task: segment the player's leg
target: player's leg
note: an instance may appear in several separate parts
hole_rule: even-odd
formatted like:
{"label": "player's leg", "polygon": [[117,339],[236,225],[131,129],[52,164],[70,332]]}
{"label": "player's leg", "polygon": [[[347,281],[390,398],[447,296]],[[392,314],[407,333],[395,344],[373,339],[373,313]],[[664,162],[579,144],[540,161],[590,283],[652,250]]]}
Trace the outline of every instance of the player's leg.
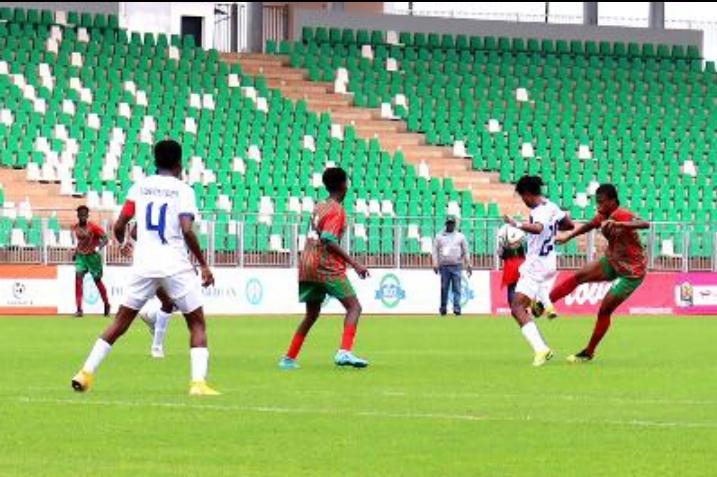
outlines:
{"label": "player's leg", "polygon": [[320,315],[321,307],[323,299],[319,300],[314,296],[311,301],[306,301],[306,312],[304,318],[299,324],[293,336],[290,344],[285,356],[279,361],[279,367],[283,369],[295,369],[299,367],[296,360],[300,352],[306,337]]}
{"label": "player's leg", "polygon": [[507,285],[507,302],[509,306],[510,306],[514,298],[515,294],[516,283],[511,284]]}
{"label": "player's leg", "polygon": [[110,304],[106,288],[102,280],[103,274],[102,256],[98,253],[86,257],[89,263],[89,270],[104,304],[104,316],[108,317],[110,314]]}
{"label": "player's leg", "polygon": [[92,349],[82,368],[72,380],[72,387],[77,391],[85,391],[90,388],[94,379],[94,374],[101,363],[109,353],[113,345],[127,330],[142,307],[151,295],[155,293],[156,287],[156,280],[137,277],[132,277],[127,286],[127,294],[114,319],[97,340]]}
{"label": "player's leg", "polygon": [[568,295],[577,288],[580,284],[587,283],[611,280],[609,272],[606,268],[607,261],[604,257],[599,260],[592,262],[574,273],[570,274],[554,286],[549,295],[550,302],[556,302]]}
{"label": "player's leg", "polygon": [[208,372],[209,354],[207,342],[206,325],[202,302],[202,295],[197,275],[193,272],[186,272],[163,279],[161,286],[167,293],[176,307],[184,315],[190,336],[190,364],[191,372],[190,395],[216,395],[221,394],[208,386],[206,381]]}
{"label": "player's leg", "polygon": [[529,277],[521,276],[516,286],[515,293],[511,305],[511,312],[513,317],[521,328],[521,332],[532,348],[535,354],[533,364],[535,366],[541,366],[553,357],[553,353],[543,338],[536,324],[528,312],[533,298],[537,295],[540,284]]}
{"label": "player's leg", "polygon": [[82,306],[83,300],[83,289],[84,275],[88,272],[83,255],[76,254],[75,259],[75,292],[76,310],[75,317],[83,317],[83,312]]}
{"label": "player's leg", "polygon": [[170,318],[174,308],[174,303],[168,293],[160,286],[157,290],[157,297],[160,301],[160,307],[155,313],[153,336],[153,340],[151,350],[151,355],[156,358],[164,358],[164,352],[163,347]]}
{"label": "player's leg", "polygon": [[451,279],[450,279],[452,291],[453,303],[453,311],[456,316],[461,316],[461,265],[456,265],[455,267],[451,267]]}
{"label": "player's leg", "polygon": [[346,311],[340,348],[336,354],[334,360],[335,364],[339,366],[350,366],[358,368],[362,368],[368,366],[368,362],[358,357],[353,354],[353,347],[358,324],[362,311],[362,307],[348,278],[344,277],[343,278],[331,281],[327,285],[327,292],[339,300],[342,304]]}
{"label": "player's leg", "polygon": [[579,352],[568,357],[568,361],[573,362],[584,362],[592,360],[596,349],[610,327],[612,314],[639,286],[642,282],[644,278],[630,278],[620,277],[611,288],[602,301],[592,335],[586,348]]}
{"label": "player's leg", "polygon": [[448,270],[446,266],[439,266],[440,282],[440,301],[439,314],[444,317],[447,313],[447,308],[448,294],[450,283],[449,277]]}

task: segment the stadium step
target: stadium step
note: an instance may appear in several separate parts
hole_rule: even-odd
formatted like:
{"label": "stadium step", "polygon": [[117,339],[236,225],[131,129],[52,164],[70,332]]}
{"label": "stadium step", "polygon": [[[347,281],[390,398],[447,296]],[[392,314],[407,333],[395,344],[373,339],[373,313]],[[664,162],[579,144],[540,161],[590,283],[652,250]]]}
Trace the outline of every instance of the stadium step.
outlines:
{"label": "stadium step", "polygon": [[333,93],[333,84],[325,82],[313,82],[308,80],[308,73],[305,69],[291,68],[289,57],[280,55],[242,54],[222,54],[223,60],[229,63],[239,63],[244,73],[265,76],[268,86],[279,88],[285,96],[293,100],[305,100],[309,109],[318,112],[329,112],[333,120],[345,125],[354,125],[358,136],[366,138],[378,138],[383,148],[391,152],[402,151],[407,162],[417,165],[424,164],[428,166],[431,176],[442,178],[453,178],[456,187],[470,191],[475,199],[485,203],[497,202],[502,213],[524,212],[525,207],[515,195],[511,185],[499,183],[497,175],[472,170],[469,160],[452,157],[452,152],[449,147],[427,145],[424,134],[409,133],[404,121],[382,119],[378,110],[352,106],[354,96]]}
{"label": "stadium step", "polygon": [[5,196],[5,202],[14,202],[16,205],[26,200],[30,202],[33,211],[51,210],[56,211],[61,224],[67,226],[75,221],[76,214],[75,209],[85,203],[85,199],[69,196],[60,195],[60,184],[36,183],[29,183],[26,179],[26,171],[7,168],[2,167],[0,171],[0,180]]}

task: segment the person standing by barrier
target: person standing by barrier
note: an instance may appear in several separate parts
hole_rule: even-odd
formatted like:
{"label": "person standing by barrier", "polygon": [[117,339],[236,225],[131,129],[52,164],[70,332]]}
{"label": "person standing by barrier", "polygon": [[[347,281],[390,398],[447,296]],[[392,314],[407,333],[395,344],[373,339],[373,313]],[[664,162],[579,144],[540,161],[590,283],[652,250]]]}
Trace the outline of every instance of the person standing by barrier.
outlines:
{"label": "person standing by barrier", "polygon": [[445,223],[445,230],[436,236],[433,246],[433,269],[436,274],[440,274],[441,280],[440,305],[439,314],[444,317],[447,313],[447,305],[449,290],[452,290],[453,302],[453,311],[456,316],[461,316],[461,274],[464,264],[469,277],[472,273],[467,240],[463,234],[456,230],[456,217],[448,216]]}
{"label": "person standing by barrier", "polygon": [[85,274],[90,273],[104,304],[104,316],[110,316],[110,305],[106,289],[102,281],[103,271],[102,257],[99,251],[109,242],[106,233],[99,225],[89,221],[89,207],[82,205],[77,208],[78,223],[72,226],[72,231],[76,238],[76,249],[73,255],[76,271],[75,287],[76,307],[75,317],[83,317],[82,305],[83,299],[83,284]]}

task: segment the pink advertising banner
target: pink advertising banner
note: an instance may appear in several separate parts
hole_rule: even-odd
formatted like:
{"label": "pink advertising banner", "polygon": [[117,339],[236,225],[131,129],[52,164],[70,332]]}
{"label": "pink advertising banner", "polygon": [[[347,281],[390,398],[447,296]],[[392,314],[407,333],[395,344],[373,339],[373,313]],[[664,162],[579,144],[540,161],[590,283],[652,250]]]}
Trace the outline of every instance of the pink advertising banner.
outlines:
{"label": "pink advertising banner", "polygon": [[676,274],[673,295],[676,306],[677,313],[684,314],[717,314],[717,273],[703,272],[701,273],[686,273]]}
{"label": "pink advertising banner", "polygon": [[[699,306],[693,292],[693,304],[688,306],[685,300],[685,306],[679,306],[676,300],[680,291],[680,284],[685,277],[693,277],[701,274],[649,273],[645,280],[629,299],[617,309],[617,315],[646,315],[653,314],[657,315],[680,314],[717,314],[717,274],[707,274],[712,278],[700,277],[700,285],[694,280],[684,282],[689,284],[694,282],[694,290],[703,290],[712,294],[707,297],[699,297]],[[599,283],[583,284],[557,304],[558,312],[564,314],[589,315],[596,314],[602,300],[612,285],[609,281]],[[501,272],[493,272],[491,276],[492,305],[493,313],[500,314],[509,313],[505,289],[500,289],[500,280]],[[559,273],[557,280],[561,280],[571,272],[564,271]]]}

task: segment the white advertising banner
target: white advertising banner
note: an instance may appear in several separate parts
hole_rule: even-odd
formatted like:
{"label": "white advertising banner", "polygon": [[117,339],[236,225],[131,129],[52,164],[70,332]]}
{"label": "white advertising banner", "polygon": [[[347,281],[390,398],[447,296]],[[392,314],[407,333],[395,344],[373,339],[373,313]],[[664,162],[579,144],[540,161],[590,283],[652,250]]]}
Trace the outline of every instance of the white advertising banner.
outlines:
{"label": "white advertising banner", "polygon": [[[304,312],[303,304],[298,302],[297,269],[241,268],[214,268],[216,286],[204,290],[205,309],[208,314],[294,314]],[[430,270],[371,269],[371,277],[361,281],[352,271],[349,276],[365,313],[374,314],[433,314],[438,312],[440,296],[440,278]],[[489,271],[477,271],[469,278],[464,274],[462,282],[462,312],[474,314],[489,314],[491,309]],[[129,273],[129,267],[106,267],[103,280],[107,288],[114,312],[121,302]],[[74,294],[74,266],[59,267],[58,276],[61,290],[59,308],[59,313],[71,313],[75,311]],[[84,312],[89,313],[102,313],[102,303],[93,281],[87,276],[84,287]],[[335,299],[327,299],[324,310],[329,313],[340,313],[344,310]]]}

